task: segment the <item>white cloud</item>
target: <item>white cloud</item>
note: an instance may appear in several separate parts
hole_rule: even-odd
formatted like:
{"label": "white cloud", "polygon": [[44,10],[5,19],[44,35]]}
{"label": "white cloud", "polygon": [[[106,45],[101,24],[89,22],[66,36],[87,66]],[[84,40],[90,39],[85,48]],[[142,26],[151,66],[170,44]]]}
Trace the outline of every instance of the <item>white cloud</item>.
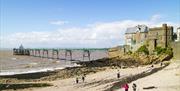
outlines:
{"label": "white cloud", "polygon": [[4,47],[17,47],[21,44],[22,44],[26,47],[71,47],[110,47],[124,44],[124,34],[127,27],[131,27],[135,26],[139,24],[144,24],[150,27],[160,26],[164,23],[167,23],[168,25],[175,26],[175,28],[178,24],[171,22],[156,22],[150,19],[151,20],[142,21],[126,20],[110,22],[104,22],[91,24],[84,28],[73,27],[69,28],[63,29],[60,28],[55,31],[43,32],[44,31],[38,32],[25,32],[12,34],[1,39],[1,41]]}
{"label": "white cloud", "polygon": [[54,21],[50,21],[50,24],[57,25],[63,25],[68,23],[68,21],[65,21],[58,20]]}
{"label": "white cloud", "polygon": [[151,17],[151,21],[155,21],[154,22],[161,20],[163,18],[162,15],[158,14],[156,14]]}

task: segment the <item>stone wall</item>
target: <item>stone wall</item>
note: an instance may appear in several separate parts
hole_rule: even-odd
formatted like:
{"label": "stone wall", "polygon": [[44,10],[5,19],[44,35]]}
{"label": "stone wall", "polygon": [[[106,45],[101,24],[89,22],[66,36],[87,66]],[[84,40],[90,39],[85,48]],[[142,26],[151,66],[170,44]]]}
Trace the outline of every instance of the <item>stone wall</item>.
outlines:
{"label": "stone wall", "polygon": [[179,42],[175,42],[171,43],[173,50],[173,58],[180,60],[180,40]]}
{"label": "stone wall", "polygon": [[124,56],[125,50],[124,46],[118,46],[116,47],[110,48],[108,51],[109,58],[113,58],[122,56],[123,54]]}
{"label": "stone wall", "polygon": [[112,91],[117,90],[122,87],[125,83],[131,83],[131,82],[144,77],[148,76],[161,70],[170,64],[167,64],[163,66],[150,69],[148,69],[140,73],[133,75],[128,75],[120,79],[119,79],[111,85],[110,84],[108,88],[107,86],[107,89],[103,91]]}

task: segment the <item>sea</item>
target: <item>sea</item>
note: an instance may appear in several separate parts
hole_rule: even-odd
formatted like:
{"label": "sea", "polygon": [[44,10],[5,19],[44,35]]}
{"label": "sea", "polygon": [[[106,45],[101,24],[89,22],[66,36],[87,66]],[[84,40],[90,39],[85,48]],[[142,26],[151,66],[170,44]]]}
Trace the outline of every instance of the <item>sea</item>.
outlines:
{"label": "sea", "polygon": [[[13,55],[13,51],[9,49],[5,49],[7,50],[0,50],[0,76],[10,75],[23,74],[31,73],[42,72],[52,71],[60,69],[63,69],[67,67],[72,67],[79,66],[81,65],[76,64],[76,62],[77,61],[89,61],[88,58],[86,58],[83,60],[83,51],[81,50],[76,50],[72,51],[72,58],[73,60],[77,60],[76,61],[72,61],[68,60],[65,60],[65,53],[64,51],[60,51],[58,57],[61,59],[44,58],[31,56],[17,55]],[[103,58],[107,58],[108,56],[108,54],[106,50],[95,50],[90,52],[91,54],[90,58],[92,59],[90,60],[95,60]]]}

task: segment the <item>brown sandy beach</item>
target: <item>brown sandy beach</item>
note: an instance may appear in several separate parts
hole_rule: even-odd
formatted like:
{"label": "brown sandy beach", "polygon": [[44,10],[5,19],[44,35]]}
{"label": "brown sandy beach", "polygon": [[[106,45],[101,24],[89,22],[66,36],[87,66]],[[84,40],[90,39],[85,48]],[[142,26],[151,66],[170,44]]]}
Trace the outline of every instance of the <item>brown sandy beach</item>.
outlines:
{"label": "brown sandy beach", "polygon": [[[53,86],[42,88],[36,88],[22,89],[22,91],[102,91],[107,89],[107,87],[113,86],[111,85],[115,82],[119,82],[118,81],[117,77],[116,79],[117,69],[106,68],[106,70],[98,72],[94,74],[90,74],[86,76],[85,81],[86,82],[82,82],[81,77],[80,79],[80,83],[76,84],[75,81],[75,79],[76,77],[66,79],[51,81],[41,81],[44,82],[48,83],[53,84]],[[147,69],[148,68],[146,65],[145,67],[131,68],[123,69],[119,69],[119,70],[121,73],[121,77],[124,77],[128,75],[131,75],[139,73]]]}
{"label": "brown sandy beach", "polygon": [[[40,82],[45,82],[53,84],[53,86],[41,88],[34,88],[22,89],[19,91],[103,91],[112,86],[114,82],[115,83],[119,81],[118,80],[116,77],[117,69],[109,69],[109,68],[104,71],[98,72],[94,74],[90,74],[86,76],[86,78],[85,82],[80,81],[80,83],[76,84],[75,81],[75,77],[66,79],[51,81],[42,81]],[[129,85],[130,87],[130,91],[132,91],[132,87],[131,89],[132,83],[136,83],[138,88],[138,90],[136,91],[179,91],[180,87],[179,89],[180,83],[179,84],[180,79],[179,70],[180,65],[179,61],[175,61],[168,66],[162,70],[149,76],[142,78],[130,83]],[[140,72],[150,67],[146,66],[145,67],[131,68],[124,69],[120,69],[120,71],[123,77],[124,76],[130,74],[135,74]],[[143,87],[149,87],[151,86],[156,86],[154,87],[156,88],[147,90],[143,89]],[[119,90],[115,90],[118,91],[124,91],[123,89],[119,87]]]}
{"label": "brown sandy beach", "polygon": [[[133,76],[133,75],[142,73],[144,71],[151,69],[149,66],[144,66],[142,67],[138,67],[122,69],[118,69],[121,75],[121,78],[119,79],[117,79],[116,75],[117,73],[117,69],[113,69],[108,67],[103,69],[105,71],[100,71],[95,73],[89,74],[85,77],[85,82],[82,82],[82,80],[80,80],[80,83],[76,84],[75,81],[76,76],[71,78],[55,80],[53,81],[49,81],[47,80],[53,78],[53,76],[47,79],[43,79],[38,81],[39,80],[20,80],[19,84],[20,83],[48,83],[53,85],[53,86],[41,88],[35,88],[19,89],[17,90],[24,91],[103,91],[111,87],[115,83],[120,81],[120,79],[125,78],[127,76]],[[159,66],[159,64],[154,67],[154,68],[158,68]],[[13,81],[18,83],[18,80]],[[79,78],[81,76],[80,74]],[[119,88],[121,87],[120,85]],[[118,89],[117,87],[116,89]]]}

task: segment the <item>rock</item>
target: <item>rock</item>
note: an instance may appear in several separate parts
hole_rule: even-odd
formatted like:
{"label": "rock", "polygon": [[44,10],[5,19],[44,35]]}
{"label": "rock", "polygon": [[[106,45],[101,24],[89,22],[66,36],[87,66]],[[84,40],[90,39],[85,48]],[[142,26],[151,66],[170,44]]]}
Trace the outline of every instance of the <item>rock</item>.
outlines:
{"label": "rock", "polygon": [[143,89],[151,89],[158,88],[154,86],[150,86],[148,87],[143,87]]}

